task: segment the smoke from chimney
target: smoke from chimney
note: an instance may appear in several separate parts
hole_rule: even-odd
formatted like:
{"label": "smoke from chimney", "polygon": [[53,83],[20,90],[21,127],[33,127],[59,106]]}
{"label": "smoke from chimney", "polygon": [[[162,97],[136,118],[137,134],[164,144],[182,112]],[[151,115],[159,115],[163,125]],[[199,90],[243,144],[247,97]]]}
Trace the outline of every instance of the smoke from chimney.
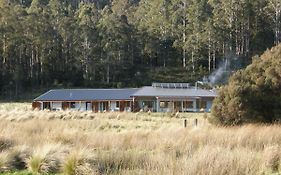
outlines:
{"label": "smoke from chimney", "polygon": [[241,63],[239,58],[234,56],[232,56],[225,58],[219,65],[219,66],[215,71],[210,74],[208,78],[212,86],[213,85],[221,84],[225,84],[229,81],[228,80],[232,73],[236,71],[241,68]]}

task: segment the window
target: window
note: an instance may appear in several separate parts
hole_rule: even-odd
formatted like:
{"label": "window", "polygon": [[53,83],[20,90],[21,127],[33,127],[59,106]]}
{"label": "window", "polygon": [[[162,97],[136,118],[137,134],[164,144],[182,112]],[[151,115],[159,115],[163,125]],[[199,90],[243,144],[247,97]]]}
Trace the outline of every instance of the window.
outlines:
{"label": "window", "polygon": [[75,102],[70,102],[70,108],[73,109],[75,108]]}
{"label": "window", "polygon": [[92,103],[90,102],[86,102],[86,110],[92,110]]}
{"label": "window", "polygon": [[200,110],[202,109],[206,109],[207,107],[207,101],[199,100],[197,100],[197,104],[199,105],[197,105]]}
{"label": "window", "polygon": [[120,106],[120,101],[116,101],[116,108],[119,108]]}
{"label": "window", "polygon": [[51,107],[50,106],[50,102],[43,102],[43,109],[50,109]]}
{"label": "window", "polygon": [[62,108],[62,102],[52,102],[52,110],[61,110]]}
{"label": "window", "polygon": [[169,101],[160,101],[160,108],[168,108],[169,103],[167,102]]}
{"label": "window", "polygon": [[125,107],[130,107],[131,105],[130,106],[130,101],[126,101],[125,103]]}
{"label": "window", "polygon": [[153,106],[153,101],[144,101],[143,104],[144,107],[152,108]]}
{"label": "window", "polygon": [[188,109],[194,108],[193,103],[193,101],[183,101],[183,108]]}

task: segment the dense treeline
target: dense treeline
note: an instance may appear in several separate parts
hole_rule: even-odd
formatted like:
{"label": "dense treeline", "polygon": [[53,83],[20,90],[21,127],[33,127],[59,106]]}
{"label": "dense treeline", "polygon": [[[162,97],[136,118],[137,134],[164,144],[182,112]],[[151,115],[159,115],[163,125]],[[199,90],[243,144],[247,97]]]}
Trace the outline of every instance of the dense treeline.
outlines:
{"label": "dense treeline", "polygon": [[233,57],[237,58],[244,65],[250,64],[252,55],[261,54],[265,49],[278,44],[281,40],[280,26],[281,0],[148,0],[32,0],[0,0],[0,89],[2,95],[12,95],[17,97],[19,93],[28,90],[57,86],[70,87],[111,87],[136,86],[148,84],[152,81],[172,81],[191,82],[214,71],[222,60]]}

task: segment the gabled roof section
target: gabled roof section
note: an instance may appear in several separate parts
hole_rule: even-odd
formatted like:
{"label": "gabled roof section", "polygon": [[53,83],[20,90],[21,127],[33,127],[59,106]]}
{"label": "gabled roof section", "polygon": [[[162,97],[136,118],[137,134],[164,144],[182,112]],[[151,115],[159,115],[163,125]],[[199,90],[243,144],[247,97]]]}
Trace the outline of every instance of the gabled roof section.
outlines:
{"label": "gabled roof section", "polygon": [[182,88],[184,89],[179,88],[175,89],[176,88],[164,88],[147,86],[142,88],[135,93],[134,92],[133,97],[141,97],[139,96],[146,97],[216,97],[217,95],[217,94],[216,90],[208,90],[192,88]]}
{"label": "gabled roof section", "polygon": [[101,100],[131,100],[132,98],[132,94],[133,94],[140,89],[130,88],[132,89],[59,89],[51,90],[34,99],[34,101],[82,101]]}

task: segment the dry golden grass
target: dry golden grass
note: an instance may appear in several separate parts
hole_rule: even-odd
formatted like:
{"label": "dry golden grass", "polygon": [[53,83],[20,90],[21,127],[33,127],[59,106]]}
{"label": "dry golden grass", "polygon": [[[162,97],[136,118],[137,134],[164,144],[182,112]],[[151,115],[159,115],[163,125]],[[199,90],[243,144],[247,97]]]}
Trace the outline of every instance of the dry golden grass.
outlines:
{"label": "dry golden grass", "polygon": [[[176,118],[166,114],[124,113],[103,113],[97,114],[89,112],[61,111],[56,112],[44,111],[33,111],[27,107],[21,108],[19,104],[8,108],[3,104],[0,108],[0,171],[27,169],[34,173],[94,174],[162,174],[213,175],[272,174],[281,172],[281,125],[250,125],[228,128],[212,126],[202,118],[202,114],[181,114]],[[199,124],[196,128],[193,124],[193,117],[200,117]],[[189,119],[187,128],[183,127],[183,119]]]}

